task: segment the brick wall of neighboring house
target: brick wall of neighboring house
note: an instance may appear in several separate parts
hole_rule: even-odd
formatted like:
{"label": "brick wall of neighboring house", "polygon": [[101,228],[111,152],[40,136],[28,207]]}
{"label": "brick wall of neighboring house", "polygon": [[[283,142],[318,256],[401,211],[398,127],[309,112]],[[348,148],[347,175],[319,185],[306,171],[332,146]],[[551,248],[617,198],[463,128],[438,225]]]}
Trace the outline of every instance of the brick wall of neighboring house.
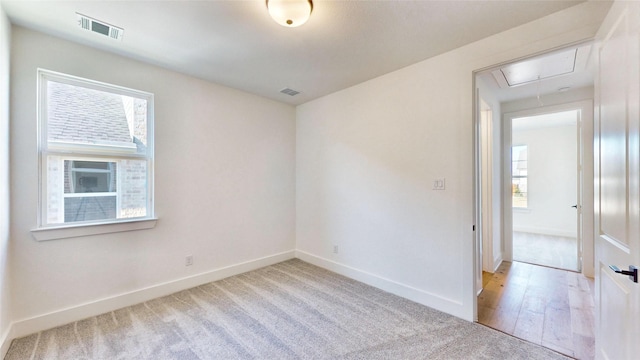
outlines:
{"label": "brick wall of neighboring house", "polygon": [[47,162],[47,195],[48,193],[46,219],[42,219],[49,224],[56,224],[64,222],[64,220],[60,215],[60,211],[63,207],[63,197],[62,199],[63,186],[58,179],[62,176],[63,166],[63,158],[51,156]]}
{"label": "brick wall of neighboring house", "polygon": [[63,177],[64,189],[64,193],[71,193],[71,187],[72,189],[71,183],[72,179],[71,178],[71,174],[70,161],[64,161],[64,170]]}
{"label": "brick wall of neighboring house", "polygon": [[121,196],[120,201],[119,217],[125,218],[146,216],[147,194],[147,164],[146,160],[122,160],[119,162],[120,166]]}
{"label": "brick wall of neighboring house", "polygon": [[145,149],[139,149],[138,152],[142,152],[146,150],[147,140],[147,130],[146,126],[147,114],[147,101],[143,99],[134,98],[134,120],[133,133],[136,138],[145,146]]}

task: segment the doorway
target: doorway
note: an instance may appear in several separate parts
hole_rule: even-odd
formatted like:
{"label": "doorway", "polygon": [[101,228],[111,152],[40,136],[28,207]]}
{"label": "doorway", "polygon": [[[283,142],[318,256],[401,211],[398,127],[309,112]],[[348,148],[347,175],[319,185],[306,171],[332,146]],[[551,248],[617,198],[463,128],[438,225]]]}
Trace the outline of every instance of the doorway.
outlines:
{"label": "doorway", "polygon": [[502,188],[504,259],[508,261],[519,261],[579,272],[588,277],[594,277],[594,256],[593,213],[582,209],[593,209],[593,141],[593,100],[586,99],[504,113],[502,121],[503,140],[502,165]]}
{"label": "doorway", "polygon": [[[476,246],[476,259],[482,266],[482,286],[478,286],[477,308],[478,322],[572,356],[584,356],[577,351],[593,349],[593,279],[594,272],[593,213],[581,209],[593,209],[593,147],[593,97],[592,70],[585,59],[590,52],[591,44],[585,43],[480,71],[475,74],[475,122],[474,126],[476,225],[476,238],[483,246]],[[557,67],[543,63],[570,58],[569,72],[552,75],[536,72]],[[553,338],[559,329],[571,328],[566,338]],[[562,252],[553,248],[558,237],[564,240]],[[527,78],[518,78],[519,71],[530,66]],[[556,213],[551,213],[548,207],[560,202]],[[587,318],[575,330],[571,324]],[[491,109],[491,117],[486,116],[483,109]],[[529,248],[519,246],[524,241]],[[517,236],[528,235],[524,240]],[[571,138],[572,142],[560,141]]]}
{"label": "doorway", "polygon": [[[476,246],[476,259],[482,266],[476,266],[476,271],[495,272],[501,262],[517,260],[581,272],[588,277],[594,277],[593,216],[593,156],[593,68],[588,59],[591,53],[592,43],[584,43],[479,71],[474,74],[475,92],[475,159],[476,239],[480,246]],[[527,147],[521,138],[538,132],[537,143]],[[525,158],[512,160],[512,145]],[[568,73],[555,61],[564,61],[570,64]],[[573,143],[560,148],[559,142],[562,138]],[[558,69],[558,74],[550,74],[548,69]],[[526,161],[528,156],[534,156],[531,165]],[[525,243],[529,248],[514,245],[514,239],[517,244]],[[528,257],[539,254],[542,260]],[[535,166],[529,170],[522,166]],[[516,128],[512,134],[512,122]],[[536,149],[543,151],[540,155]]]}
{"label": "doorway", "polygon": [[530,116],[511,117],[511,149],[510,154],[511,160],[512,246],[513,252],[512,260],[516,261],[580,272],[581,268],[581,240],[579,236],[581,203],[579,204],[580,195],[579,166],[581,159],[579,130],[580,118],[580,109],[574,109],[565,111],[547,113],[533,110]]}

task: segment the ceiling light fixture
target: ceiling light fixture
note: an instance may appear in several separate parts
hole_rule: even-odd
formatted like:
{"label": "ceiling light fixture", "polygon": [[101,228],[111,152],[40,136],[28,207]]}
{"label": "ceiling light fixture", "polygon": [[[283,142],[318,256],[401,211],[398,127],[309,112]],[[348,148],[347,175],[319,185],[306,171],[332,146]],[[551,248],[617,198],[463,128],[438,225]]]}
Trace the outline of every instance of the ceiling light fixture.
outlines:
{"label": "ceiling light fixture", "polygon": [[286,27],[296,27],[302,25],[308,20],[313,9],[313,4],[312,0],[266,0],[266,3],[270,16],[279,24]]}

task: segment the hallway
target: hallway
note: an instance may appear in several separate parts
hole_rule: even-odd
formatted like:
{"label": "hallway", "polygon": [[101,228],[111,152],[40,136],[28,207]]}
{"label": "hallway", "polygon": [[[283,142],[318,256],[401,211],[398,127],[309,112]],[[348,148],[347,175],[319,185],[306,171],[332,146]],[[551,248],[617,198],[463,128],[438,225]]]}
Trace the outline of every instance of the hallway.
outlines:
{"label": "hallway", "polygon": [[552,267],[554,268],[578,271],[578,257],[577,253],[578,247],[576,237],[565,237],[513,231],[513,259],[516,261]]}
{"label": "hallway", "polygon": [[517,262],[503,262],[495,274],[483,273],[484,290],[478,297],[478,322],[485,325],[534,343],[544,346],[577,359],[594,359],[594,281],[578,273]]}

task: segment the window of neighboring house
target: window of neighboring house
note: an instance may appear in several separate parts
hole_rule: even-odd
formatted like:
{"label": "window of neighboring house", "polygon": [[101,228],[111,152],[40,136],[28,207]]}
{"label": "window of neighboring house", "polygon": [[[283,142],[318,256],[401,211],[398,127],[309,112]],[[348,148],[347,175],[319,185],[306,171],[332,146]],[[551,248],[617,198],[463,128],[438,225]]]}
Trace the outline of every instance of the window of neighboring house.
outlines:
{"label": "window of neighboring house", "polygon": [[148,93],[43,70],[39,70],[39,143],[40,165],[40,209],[39,228],[55,227],[65,225],[93,225],[153,218],[152,194],[153,124],[153,95]]}
{"label": "window of neighboring house", "polygon": [[512,206],[515,208],[527,208],[528,204],[527,173],[528,169],[527,152],[527,145],[512,146]]}

